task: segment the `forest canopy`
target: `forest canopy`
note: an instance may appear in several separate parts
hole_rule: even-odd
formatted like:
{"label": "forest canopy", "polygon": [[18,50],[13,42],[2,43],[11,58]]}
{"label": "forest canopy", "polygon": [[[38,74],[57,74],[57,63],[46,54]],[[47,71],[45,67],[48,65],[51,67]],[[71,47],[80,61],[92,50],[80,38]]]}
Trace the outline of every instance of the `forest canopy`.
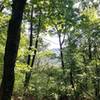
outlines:
{"label": "forest canopy", "polygon": [[0,0],[0,81],[1,85],[0,90],[0,100],[99,100],[100,98],[100,1],[98,0]]}

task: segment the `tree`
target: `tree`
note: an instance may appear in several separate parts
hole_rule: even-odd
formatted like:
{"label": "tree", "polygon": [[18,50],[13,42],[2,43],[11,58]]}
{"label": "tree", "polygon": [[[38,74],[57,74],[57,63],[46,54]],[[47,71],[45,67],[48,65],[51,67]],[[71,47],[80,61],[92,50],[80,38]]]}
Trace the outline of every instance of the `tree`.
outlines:
{"label": "tree", "polygon": [[[29,42],[29,46],[28,50],[31,51],[33,43],[33,24],[32,20],[33,16],[33,6],[32,4],[31,12],[30,25],[30,33]],[[27,85],[27,83],[28,73],[26,72],[25,80],[24,84],[24,88],[26,89]],[[30,53],[27,58],[27,65],[30,66],[31,57]],[[26,90],[25,90],[25,91],[26,91]]]}
{"label": "tree", "polygon": [[2,80],[0,91],[0,100],[11,100],[12,92],[13,92],[14,78],[14,71],[16,59],[19,45],[20,39],[20,28],[22,20],[23,12],[25,6],[26,0],[13,0],[12,9],[12,15],[10,20],[9,23],[7,34],[7,38],[5,50],[4,61],[3,75]]}

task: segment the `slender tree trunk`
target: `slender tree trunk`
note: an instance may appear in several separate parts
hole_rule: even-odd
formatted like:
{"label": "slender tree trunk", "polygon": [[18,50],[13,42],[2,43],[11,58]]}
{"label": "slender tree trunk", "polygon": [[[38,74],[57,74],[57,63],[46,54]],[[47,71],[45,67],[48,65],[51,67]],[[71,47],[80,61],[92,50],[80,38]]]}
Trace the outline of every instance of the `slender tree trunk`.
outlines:
{"label": "slender tree trunk", "polygon": [[[33,24],[32,20],[33,16],[33,5],[31,9],[31,14],[30,27],[30,35],[29,39],[30,39],[28,51],[29,49],[29,52],[32,48],[33,42]],[[27,72],[25,76],[24,88],[26,89],[27,88],[27,84],[28,74]],[[29,53],[27,60],[27,64],[29,67],[31,60],[31,55]],[[26,90],[25,89],[25,91],[26,91]]]}
{"label": "slender tree trunk", "polygon": [[[34,50],[34,54],[32,58],[32,63],[31,61],[30,67],[32,68],[35,62],[36,55],[38,46],[38,43],[40,31],[41,21],[41,16],[40,14],[39,19],[38,26],[36,39],[35,44],[35,46],[34,46],[36,50]],[[26,73],[25,80],[24,87],[27,89],[31,76],[31,69],[30,71]],[[25,89],[25,91],[26,91],[26,90]]]}
{"label": "slender tree trunk", "polygon": [[37,51],[38,45],[39,36],[41,27],[41,14],[39,17],[38,26],[36,39],[35,44],[35,49],[37,50],[34,50],[34,54],[32,60],[31,66],[32,68],[34,64]]}
{"label": "slender tree trunk", "polygon": [[59,41],[60,51],[61,63],[61,64],[63,71],[64,76],[65,74],[64,67],[65,69],[64,62],[63,51],[62,52],[63,47],[62,46],[61,35],[62,34],[58,33]]}
{"label": "slender tree trunk", "polygon": [[[63,55],[63,51],[62,50],[63,50],[63,47],[62,46],[64,42],[64,40],[63,41],[61,40],[61,33],[58,28],[57,25],[53,21],[52,18],[50,18],[56,29],[57,32],[58,38],[59,39],[59,47],[60,47],[60,59],[61,59],[61,67],[62,67],[63,73],[65,75],[65,64],[64,64],[64,55]],[[65,35],[65,34],[64,34]],[[65,37],[65,36],[64,37]]]}
{"label": "slender tree trunk", "polygon": [[72,86],[72,88],[74,88],[74,84],[73,77],[72,68],[70,71],[70,83]]}
{"label": "slender tree trunk", "polygon": [[91,40],[89,36],[88,43],[88,54],[89,60],[92,60],[92,56],[91,47]]}
{"label": "slender tree trunk", "polygon": [[14,70],[17,54],[19,45],[20,37],[20,29],[23,13],[23,11],[25,6],[26,0],[13,0],[12,10],[12,14],[11,19],[9,22],[9,25],[7,34],[6,49],[5,47],[4,63],[3,74],[1,86],[0,91],[0,100],[11,100],[12,92],[13,92],[14,78],[15,80],[14,75]]}
{"label": "slender tree trunk", "polygon": [[[58,39],[59,39],[59,47],[60,47],[60,60],[61,60],[61,66],[63,71],[63,76],[64,76],[63,80],[65,85],[66,85],[66,78],[65,78],[65,64],[64,64],[64,55],[63,55],[63,43],[64,43],[64,40],[63,41],[61,40],[61,32],[59,32],[57,25],[53,21],[52,22],[54,24],[57,31]],[[65,99],[68,100],[68,97],[66,95],[62,95],[59,97],[59,100],[65,100]],[[65,35],[65,34],[64,34]],[[65,36],[64,36],[65,37]]]}

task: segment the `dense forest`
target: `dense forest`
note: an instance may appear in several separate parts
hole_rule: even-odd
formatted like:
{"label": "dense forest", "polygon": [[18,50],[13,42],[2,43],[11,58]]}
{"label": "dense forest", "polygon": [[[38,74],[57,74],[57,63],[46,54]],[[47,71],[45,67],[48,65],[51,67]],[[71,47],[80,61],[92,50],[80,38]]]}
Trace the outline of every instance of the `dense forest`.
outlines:
{"label": "dense forest", "polygon": [[0,100],[100,100],[100,0],[0,0],[0,59]]}

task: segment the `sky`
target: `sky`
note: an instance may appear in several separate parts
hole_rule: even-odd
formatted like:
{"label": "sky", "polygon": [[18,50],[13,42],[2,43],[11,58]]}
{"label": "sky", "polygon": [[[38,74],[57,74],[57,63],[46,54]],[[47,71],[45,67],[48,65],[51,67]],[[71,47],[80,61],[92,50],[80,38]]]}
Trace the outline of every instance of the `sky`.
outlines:
{"label": "sky", "polygon": [[60,48],[59,47],[59,41],[57,36],[55,35],[56,36],[51,36],[47,35],[42,39],[46,42],[49,43],[48,49]]}

